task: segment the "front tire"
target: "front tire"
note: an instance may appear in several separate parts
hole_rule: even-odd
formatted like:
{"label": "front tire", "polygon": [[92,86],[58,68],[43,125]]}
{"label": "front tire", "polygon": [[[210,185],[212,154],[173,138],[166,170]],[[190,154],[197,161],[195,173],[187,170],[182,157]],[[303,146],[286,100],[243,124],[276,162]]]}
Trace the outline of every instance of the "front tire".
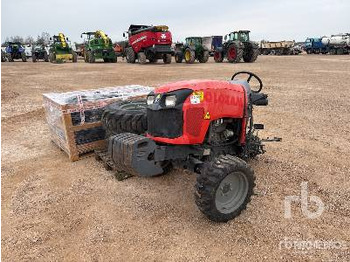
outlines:
{"label": "front tire", "polygon": [[251,199],[255,185],[255,179],[254,172],[250,166],[243,160],[237,157],[229,155],[223,155],[207,163],[197,178],[196,186],[195,201],[201,212],[211,220],[217,222],[226,222],[238,216],[247,206]]}
{"label": "front tire", "polygon": [[138,62],[141,64],[146,64],[147,62],[147,58],[144,52],[139,52],[138,55]]}
{"label": "front tire", "polygon": [[182,63],[183,59],[183,53],[181,52],[176,52],[175,55],[175,59],[176,63]]}
{"label": "front tire", "polygon": [[27,62],[27,58],[24,52],[21,54],[21,57],[23,62]]}
{"label": "front tire", "polygon": [[128,47],[130,48],[126,48],[126,59],[128,63],[135,63],[136,57],[135,53],[132,48],[133,47]]}
{"label": "front tire", "polygon": [[193,64],[195,61],[195,52],[189,48],[187,48],[184,53],[185,61],[185,62],[189,64]]}
{"label": "front tire", "polygon": [[32,56],[32,62],[37,62],[35,53],[33,53]]}
{"label": "front tire", "polygon": [[87,54],[89,64],[90,63],[94,63],[95,61],[95,57],[93,52],[92,51],[88,51]]}
{"label": "front tire", "polygon": [[77,53],[75,52],[73,52],[72,57],[72,62],[75,63],[77,62],[78,56],[77,58]]}
{"label": "front tire", "polygon": [[54,63],[56,60],[55,54],[54,53],[50,53],[49,56],[49,61],[52,63]]}
{"label": "front tire", "polygon": [[44,55],[44,61],[47,62],[49,61],[49,58],[47,52],[45,52]]}

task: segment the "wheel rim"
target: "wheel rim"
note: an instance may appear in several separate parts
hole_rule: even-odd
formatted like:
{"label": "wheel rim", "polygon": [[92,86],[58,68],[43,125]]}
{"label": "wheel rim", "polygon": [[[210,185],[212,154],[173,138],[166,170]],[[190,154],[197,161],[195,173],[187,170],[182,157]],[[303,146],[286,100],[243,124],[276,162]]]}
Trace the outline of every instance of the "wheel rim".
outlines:
{"label": "wheel rim", "polygon": [[233,47],[232,46],[229,50],[229,56],[232,60],[233,59],[236,57],[236,49]]}
{"label": "wheel rim", "polygon": [[186,62],[187,61],[189,61],[191,57],[191,55],[189,50],[186,50],[185,55]]}
{"label": "wheel rim", "polygon": [[218,187],[216,191],[215,202],[216,207],[219,212],[226,214],[231,213],[238,209],[244,202],[247,196],[249,186],[248,181],[244,173],[240,172],[233,172],[235,173],[228,174],[221,182]]}

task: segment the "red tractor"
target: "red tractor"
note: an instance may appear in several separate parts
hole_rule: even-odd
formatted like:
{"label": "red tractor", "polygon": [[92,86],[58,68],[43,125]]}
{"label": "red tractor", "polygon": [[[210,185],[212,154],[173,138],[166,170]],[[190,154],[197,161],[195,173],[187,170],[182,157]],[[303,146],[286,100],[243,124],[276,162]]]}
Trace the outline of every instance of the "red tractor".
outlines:
{"label": "red tractor", "polygon": [[[140,64],[144,64],[147,62],[147,58],[151,63],[156,63],[158,59],[163,59],[163,62],[167,64],[171,63],[171,60],[173,51],[171,47],[172,43],[172,36],[170,31],[168,31],[168,27],[163,25],[159,26],[135,25],[130,25],[128,32],[128,45],[125,49],[125,55],[128,63],[135,63],[136,58]],[[126,37],[125,32],[122,36]]]}
{"label": "red tractor", "polygon": [[[108,137],[108,150],[101,152],[96,156],[108,163],[110,168],[146,177],[158,176],[166,173],[173,167],[188,169],[198,174],[195,189],[195,201],[198,207],[209,219],[219,222],[225,222],[238,216],[246,207],[251,198],[255,184],[255,178],[253,170],[245,161],[265,152],[261,139],[257,135],[255,131],[265,127],[261,124],[253,124],[253,106],[266,106],[268,102],[267,95],[260,92],[263,86],[261,79],[253,73],[247,72],[238,72],[232,76],[231,81],[208,80],[196,80],[171,83],[156,89],[150,93],[145,101],[129,101],[119,102],[109,105],[105,110],[102,116],[102,121]],[[259,87],[253,90],[250,83],[255,77]],[[235,79],[240,74],[247,74],[247,80]]]}

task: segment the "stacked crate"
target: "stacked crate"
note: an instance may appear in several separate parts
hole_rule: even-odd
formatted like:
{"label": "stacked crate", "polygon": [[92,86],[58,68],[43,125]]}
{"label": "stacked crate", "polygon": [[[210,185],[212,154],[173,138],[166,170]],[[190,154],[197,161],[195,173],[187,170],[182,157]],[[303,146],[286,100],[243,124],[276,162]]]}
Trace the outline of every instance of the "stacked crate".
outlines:
{"label": "stacked crate", "polygon": [[101,149],[105,147],[105,132],[102,127],[101,118],[102,113],[105,106],[118,100],[135,99],[145,96],[154,89],[147,86],[131,85],[127,86],[110,87],[91,90],[78,91],[65,93],[49,93],[43,95],[44,105],[46,113],[46,119],[49,126],[52,141],[68,154],[71,161],[77,161],[84,155],[96,149]]}

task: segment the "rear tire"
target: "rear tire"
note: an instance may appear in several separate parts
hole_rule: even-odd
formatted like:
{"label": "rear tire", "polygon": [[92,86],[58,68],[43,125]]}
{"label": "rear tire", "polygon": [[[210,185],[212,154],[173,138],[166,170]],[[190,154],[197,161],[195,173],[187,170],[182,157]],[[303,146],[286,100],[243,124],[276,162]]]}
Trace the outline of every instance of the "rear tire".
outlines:
{"label": "rear tire", "polygon": [[147,58],[144,52],[139,52],[138,55],[138,60],[139,64],[146,64],[147,62]]}
{"label": "rear tire", "polygon": [[136,59],[136,57],[135,53],[132,48],[133,47],[130,47],[126,48],[126,59],[128,63],[135,63]]}
{"label": "rear tire", "polygon": [[195,52],[189,48],[187,48],[184,53],[185,62],[189,64],[193,64],[195,61]]}
{"label": "rear tire", "polygon": [[250,43],[248,48],[245,51],[243,55],[243,58],[244,62],[249,62],[247,63],[255,62],[259,54],[259,49],[256,47],[255,47]]}
{"label": "rear tire", "polygon": [[181,52],[176,52],[175,55],[175,59],[176,63],[182,63],[183,59],[183,53]]}
{"label": "rear tire", "polygon": [[142,100],[128,101],[119,101],[111,104],[106,107],[102,115],[101,121],[103,126],[106,131],[106,136],[107,138],[113,135],[125,132],[133,133],[138,134],[144,134],[147,129],[147,122],[146,111],[147,105],[146,100]]}
{"label": "rear tire", "polygon": [[254,172],[250,166],[244,161],[237,157],[229,155],[222,155],[211,161],[205,164],[201,174],[198,175],[196,185],[195,201],[201,212],[211,220],[217,222],[226,222],[238,216],[247,206],[251,199],[255,185],[255,181]]}
{"label": "rear tire", "polygon": [[222,52],[218,51],[215,51],[214,56],[214,61],[218,63],[224,62],[223,61],[223,56]]}
{"label": "rear tire", "polygon": [[172,58],[171,54],[164,54],[163,56],[163,60],[164,64],[170,64],[172,60]]}
{"label": "rear tire", "polygon": [[239,48],[238,44],[234,42],[228,47],[227,52],[227,58],[230,63],[239,63],[243,56],[243,49]]}
{"label": "rear tire", "polygon": [[201,63],[206,63],[208,61],[209,57],[209,51],[203,51],[203,52],[202,56],[197,60]]}

